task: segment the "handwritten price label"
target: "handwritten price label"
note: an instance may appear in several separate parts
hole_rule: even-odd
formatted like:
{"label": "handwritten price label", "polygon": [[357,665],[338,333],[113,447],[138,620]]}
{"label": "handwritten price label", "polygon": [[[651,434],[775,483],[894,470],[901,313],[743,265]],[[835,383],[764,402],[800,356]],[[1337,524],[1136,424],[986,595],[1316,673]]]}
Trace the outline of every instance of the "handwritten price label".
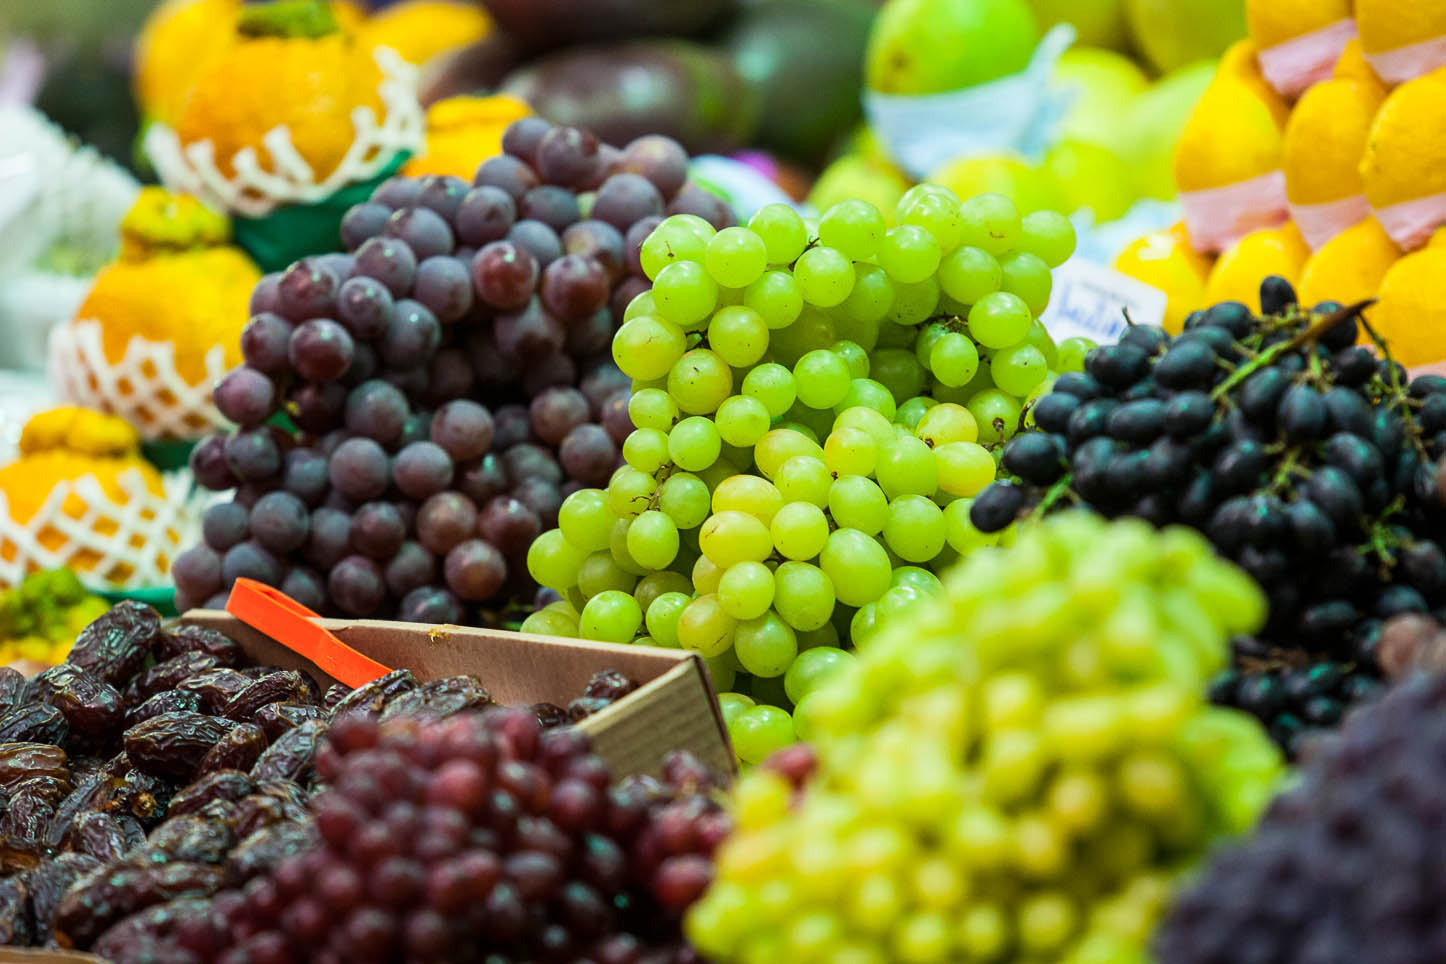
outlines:
{"label": "handwritten price label", "polygon": [[1126,312],[1133,323],[1158,326],[1162,323],[1168,299],[1162,291],[1110,268],[1073,258],[1054,270],[1054,284],[1050,304],[1040,319],[1056,342],[1072,337],[1084,337],[1103,345],[1116,342],[1127,327]]}

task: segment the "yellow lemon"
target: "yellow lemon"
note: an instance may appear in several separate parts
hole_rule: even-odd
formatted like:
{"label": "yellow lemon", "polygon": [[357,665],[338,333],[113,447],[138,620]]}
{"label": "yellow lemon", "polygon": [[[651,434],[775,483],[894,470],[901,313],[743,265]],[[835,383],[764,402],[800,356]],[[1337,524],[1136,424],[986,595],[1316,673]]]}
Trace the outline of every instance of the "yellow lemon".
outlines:
{"label": "yellow lemon", "polygon": [[1334,67],[1333,76],[1337,78],[1350,78],[1370,81],[1380,84],[1381,80],[1367,61],[1364,56],[1358,36],[1347,43]]}
{"label": "yellow lemon", "polygon": [[1190,191],[1221,187],[1248,180],[1279,169],[1282,146],[1282,134],[1268,100],[1262,98],[1255,87],[1222,70],[1200,99],[1175,146],[1173,164],[1175,179],[1181,191]]}
{"label": "yellow lemon", "polygon": [[1425,248],[1399,258],[1387,271],[1380,285],[1378,304],[1371,310],[1372,324],[1387,343],[1395,360],[1409,368],[1446,360],[1446,246],[1429,245]]}
{"label": "yellow lemon", "polygon": [[1249,35],[1259,49],[1269,48],[1351,17],[1350,0],[1246,0],[1246,16]]}
{"label": "yellow lemon", "polygon": [[[1436,0],[1355,0],[1355,16],[1363,50],[1367,56],[1379,55],[1429,41],[1446,34],[1446,5]],[[1407,77],[1389,77],[1386,79],[1400,81]]]}
{"label": "yellow lemon", "polygon": [[1213,267],[1206,284],[1206,301],[1211,304],[1226,301],[1240,301],[1255,310],[1260,310],[1259,285],[1268,276],[1277,275],[1296,283],[1310,252],[1299,232],[1292,224],[1288,223],[1281,228],[1261,230],[1249,234],[1223,253]]}
{"label": "yellow lemon", "polygon": [[426,142],[424,151],[407,162],[402,173],[414,177],[430,174],[456,176],[470,182],[480,163],[501,152],[501,137],[511,122],[532,113],[526,102],[504,95],[485,97],[458,96],[438,101],[428,108],[426,115]]}
{"label": "yellow lemon", "polygon": [[1123,273],[1163,291],[1168,299],[1163,325],[1170,333],[1179,333],[1188,314],[1207,305],[1205,285],[1211,266],[1210,259],[1194,250],[1190,245],[1183,224],[1178,224],[1170,229],[1145,235],[1125,248],[1116,259],[1113,267]]}
{"label": "yellow lemon", "polygon": [[1284,98],[1271,86],[1262,73],[1259,65],[1257,45],[1248,39],[1243,39],[1230,46],[1221,57],[1216,77],[1229,77],[1240,81],[1252,90],[1270,111],[1278,126],[1283,127],[1289,117],[1291,108]]}
{"label": "yellow lemon", "polygon": [[1373,81],[1338,78],[1315,84],[1301,97],[1286,127],[1282,163],[1286,178],[1288,198],[1294,204],[1320,204],[1360,194],[1364,191],[1359,166],[1374,117],[1386,95],[1385,86]]}
{"label": "yellow lemon", "polygon": [[1376,296],[1387,271],[1401,256],[1402,252],[1391,240],[1376,220],[1369,217],[1342,232],[1311,255],[1300,276],[1299,293],[1302,304],[1312,304],[1329,301],[1351,304]]}
{"label": "yellow lemon", "polygon": [[1375,117],[1361,164],[1365,192],[1372,205],[1379,209],[1410,200],[1446,192],[1446,67],[1401,85],[1387,96]]}
{"label": "yellow lemon", "polygon": [[471,44],[484,38],[491,29],[491,21],[478,3],[467,0],[404,0],[380,11],[362,24],[358,31],[359,40],[367,46],[388,46],[410,63],[422,65],[438,54]]}

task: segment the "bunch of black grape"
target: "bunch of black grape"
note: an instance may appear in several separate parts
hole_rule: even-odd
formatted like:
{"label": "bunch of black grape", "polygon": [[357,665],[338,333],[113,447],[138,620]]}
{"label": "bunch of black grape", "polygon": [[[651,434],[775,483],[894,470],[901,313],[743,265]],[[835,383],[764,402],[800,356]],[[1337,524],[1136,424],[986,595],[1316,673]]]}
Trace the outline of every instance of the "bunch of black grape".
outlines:
{"label": "bunch of black grape", "polygon": [[676,754],[666,762],[664,781],[636,777],[614,785],[607,766],[572,729],[544,731],[526,710],[503,709],[433,722],[356,715],[336,720],[316,761],[329,786],[313,803],[320,845],[281,862],[273,872],[215,901],[227,929],[229,948],[206,958],[219,964],[441,961],[457,964],[512,961],[608,964],[688,964],[701,960],[680,936],[680,915],[712,881],[712,851],[731,826],[726,813],[706,795],[715,788],[705,770],[691,757]]}
{"label": "bunch of black grape", "polygon": [[1446,519],[1432,462],[1446,450],[1446,379],[1434,375],[1409,379],[1383,349],[1357,344],[1361,308],[1329,303],[1302,309],[1287,281],[1272,277],[1262,284],[1263,317],[1232,301],[1190,315],[1182,334],[1172,338],[1156,327],[1132,326],[1119,343],[1090,353],[1084,372],[1066,374],[1031,408],[1036,430],[1009,442],[1001,464],[1019,480],[997,482],[978,496],[969,513],[973,524],[986,533],[1001,530],[1017,518],[1078,504],[1112,517],[1138,516],[1158,525],[1183,523],[1203,530],[1220,553],[1248,571],[1268,593],[1270,621],[1259,636],[1234,640],[1235,666],[1212,685],[1212,698],[1256,714],[1290,753],[1321,729],[1335,724],[1351,704],[1380,693],[1377,649],[1382,621],[1403,612],[1439,612],[1446,603]]}
{"label": "bunch of black grape", "polygon": [[1446,959],[1446,917],[1439,911],[1446,897],[1446,795],[1442,791],[1441,765],[1446,756],[1446,675],[1418,674],[1397,686],[1376,703],[1357,712],[1339,731],[1315,743],[1301,768],[1301,780],[1273,802],[1253,836],[1220,852],[1178,899],[1156,935],[1155,958],[1161,964],[1333,964],[1434,964]]}
{"label": "bunch of black grape", "polygon": [[649,286],[638,259],[641,243],[666,213],[696,213],[723,228],[732,218],[725,204],[686,181],[688,156],[666,137],[642,137],[619,151],[578,130],[527,117],[508,127],[501,154],[482,163],[471,186],[454,177],[392,178],[344,216],[340,232],[348,251],[305,259],[257,285],[241,344],[245,362],[216,386],[215,404],[239,429],[202,440],[190,461],[199,484],[218,491],[236,488],[233,501],[213,507],[204,518],[204,541],[174,561],[179,608],[220,603],[238,576],[260,580],[325,613],[461,623],[474,605],[528,604],[534,588],[522,559],[535,536],[554,527],[560,502],[577,487],[604,485],[619,462],[619,447],[631,428],[627,410],[630,383],[610,361],[610,342],[628,301]]}

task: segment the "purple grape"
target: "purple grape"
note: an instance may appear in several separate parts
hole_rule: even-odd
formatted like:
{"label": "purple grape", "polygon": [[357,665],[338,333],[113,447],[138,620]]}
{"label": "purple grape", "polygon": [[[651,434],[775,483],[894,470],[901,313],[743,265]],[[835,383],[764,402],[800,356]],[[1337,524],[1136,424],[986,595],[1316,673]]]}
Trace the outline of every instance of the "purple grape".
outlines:
{"label": "purple grape", "polygon": [[378,202],[365,202],[351,206],[343,217],[340,224],[340,233],[343,244],[350,251],[354,251],[367,240],[380,235],[392,212],[390,208]]}
{"label": "purple grape", "polygon": [[207,508],[202,518],[202,532],[205,543],[218,552],[223,552],[246,539],[249,534],[249,512],[245,507],[233,502],[215,504]]}
{"label": "purple grape", "polygon": [[[640,260],[641,246],[663,220],[662,216],[651,216],[638,221],[627,228],[625,238],[625,265],[628,272],[640,279],[647,279]],[[643,291],[647,288],[645,283]]]}
{"label": "purple grape", "polygon": [[520,501],[509,496],[499,496],[486,504],[479,515],[478,533],[506,556],[513,557],[526,552],[531,543],[541,532],[541,521],[535,513]]}
{"label": "purple grape", "polygon": [[385,236],[403,241],[410,247],[419,262],[433,256],[450,254],[456,243],[447,220],[435,211],[424,207],[398,209],[391,215],[384,229]]}
{"label": "purple grape", "polygon": [[280,582],[283,574],[281,564],[274,555],[254,540],[249,540],[232,547],[223,555],[221,584],[229,588],[239,578],[248,578],[272,587]]}
{"label": "purple grape", "polygon": [[502,357],[497,347],[495,336],[491,326],[475,330],[467,335],[464,347],[477,382],[494,390],[502,388],[518,381],[521,375],[520,368]]}
{"label": "purple grape", "polygon": [[407,540],[400,546],[384,567],[384,577],[389,593],[398,598],[402,598],[415,589],[431,584],[436,576],[436,557],[418,542]]}
{"label": "purple grape", "polygon": [[396,444],[400,448],[421,441],[429,440],[433,413],[424,411],[414,413],[408,417],[402,433]]}
{"label": "purple grape", "polygon": [[280,312],[279,283],[283,272],[272,272],[262,276],[254,288],[248,303],[248,315],[253,316],[268,313],[276,313]]}
{"label": "purple grape", "polygon": [[322,317],[330,314],[339,280],[317,262],[316,258],[304,258],[287,268],[278,283],[277,292],[280,313],[291,321],[299,323],[311,318]]}
{"label": "purple grape", "polygon": [[459,466],[453,482],[455,489],[476,504],[484,504],[492,498],[505,492],[509,487],[505,470],[499,457],[492,452],[479,459]]}
{"label": "purple grape", "polygon": [[284,461],[282,485],[286,491],[296,496],[308,507],[318,506],[326,494],[329,484],[327,458],[320,453],[308,448],[296,448],[287,452]]}
{"label": "purple grape", "polygon": [[539,478],[557,485],[563,480],[563,472],[550,449],[533,443],[520,443],[509,448],[502,455],[503,466],[511,483],[516,485],[529,478]]}
{"label": "purple grape", "polygon": [[389,382],[379,379],[373,379],[355,387],[347,394],[345,406],[345,426],[352,434],[373,440],[386,447],[395,443],[403,431],[410,409],[405,394]]}
{"label": "purple grape", "polygon": [[544,184],[529,191],[518,205],[519,219],[539,221],[556,232],[560,232],[581,218],[580,207],[576,196],[564,188],[549,184]]}
{"label": "purple grape", "polygon": [[406,537],[406,527],[400,513],[392,503],[383,501],[373,501],[360,506],[351,519],[350,544],[353,551],[373,559],[384,561],[396,553]]}
{"label": "purple grape", "polygon": [[450,175],[426,175],[420,179],[420,188],[416,203],[435,212],[448,221],[454,221],[464,197],[470,188],[466,181]]}
{"label": "purple grape", "polygon": [[[578,368],[564,346],[564,351],[554,353],[530,365],[523,377],[523,391],[530,396],[535,396],[552,387],[569,386],[575,382]],[[570,337],[580,326],[574,326],[567,331]]]}
{"label": "purple grape", "polygon": [[323,500],[322,507],[336,509],[346,513],[349,518],[351,512],[355,510],[357,503],[335,489],[330,489]]}
{"label": "purple grape", "polygon": [[471,277],[477,295],[490,306],[497,309],[508,310],[522,307],[531,299],[539,277],[540,268],[537,260],[527,249],[510,241],[494,241],[481,248],[471,262]]}
{"label": "purple grape", "polygon": [[329,478],[334,489],[347,498],[358,502],[362,502],[377,498],[386,490],[390,479],[389,461],[385,452],[377,442],[368,438],[351,438],[339,445],[331,457],[329,467]]}
{"label": "purple grape", "polygon": [[591,175],[574,187],[579,192],[588,191],[595,191],[613,174],[617,171],[617,165],[621,162],[622,151],[610,144],[602,143],[599,147],[598,157],[600,161],[595,167]]}
{"label": "purple grape", "polygon": [[427,549],[439,555],[445,555],[454,547],[474,533],[477,522],[477,510],[472,501],[458,492],[444,491],[428,499],[419,507],[415,525],[418,541]]}
{"label": "purple grape", "polygon": [[570,226],[562,233],[561,240],[566,253],[585,256],[597,262],[607,273],[610,281],[615,282],[622,278],[625,268],[624,260],[625,240],[622,234],[607,222],[599,220],[584,220]]}
{"label": "purple grape", "polygon": [[295,495],[286,491],[279,490],[268,493],[257,500],[250,513],[250,530],[253,538],[266,549],[283,556],[305,543],[309,528],[309,515],[306,505]]}
{"label": "purple grape", "polygon": [[418,365],[407,369],[387,371],[382,378],[399,389],[410,398],[419,397],[428,389],[428,365]]}
{"label": "purple grape", "polygon": [[735,220],[731,210],[725,202],[717,196],[689,180],[672,199],[666,209],[666,215],[691,214],[701,217],[716,229],[721,230],[734,224]]}
{"label": "purple grape", "polygon": [[591,413],[588,400],[580,390],[569,388],[551,388],[534,398],[529,408],[530,424],[533,432],[546,443],[557,446],[573,428],[588,421]]}
{"label": "purple grape", "polygon": [[460,542],[447,552],[443,565],[444,577],[448,588],[463,601],[482,601],[492,598],[499,592],[506,580],[507,574],[506,562],[498,550],[482,539],[472,538]]}
{"label": "purple grape", "polygon": [[349,389],[373,378],[380,368],[380,360],[375,349],[370,343],[354,341],[353,359],[351,364],[338,383]]}
{"label": "purple grape", "polygon": [[226,462],[237,479],[245,482],[266,480],[277,474],[281,466],[281,451],[271,432],[264,427],[239,431],[224,442],[224,449]]}
{"label": "purple grape", "polygon": [[599,156],[599,140],[591,133],[572,127],[555,127],[544,135],[538,143],[536,151],[536,166],[540,175],[547,183],[571,187],[577,186],[594,177],[603,160]]}
{"label": "purple grape", "polygon": [[424,397],[433,404],[440,404],[453,399],[469,396],[472,392],[476,378],[471,363],[466,353],[461,348],[451,347],[440,350],[432,359],[428,367],[428,382]]}
{"label": "purple grape", "polygon": [[409,498],[421,501],[447,488],[452,482],[454,470],[453,460],[441,446],[429,441],[417,441],[408,445],[397,454],[392,464],[393,480],[399,490]]}
{"label": "purple grape", "polygon": [[480,457],[491,447],[494,436],[494,426],[492,416],[484,406],[470,400],[459,399],[447,403],[437,409],[431,423],[431,440],[456,462],[463,462]]}
{"label": "purple grape", "polygon": [[529,363],[561,350],[565,342],[565,327],[559,319],[544,309],[538,298],[533,298],[523,309],[499,315],[495,320],[495,334],[499,351],[523,364]]}
{"label": "purple grape", "polygon": [[213,402],[222,415],[243,427],[253,427],[265,421],[276,408],[276,389],[274,383],[264,374],[246,365],[233,370],[223,377],[213,390]]}
{"label": "purple grape", "polygon": [[640,220],[660,216],[664,208],[664,199],[655,185],[642,175],[623,171],[608,178],[597,192],[590,216],[610,224],[620,231],[625,231]]}
{"label": "purple grape", "polygon": [[465,244],[479,246],[504,237],[516,218],[516,205],[512,196],[503,187],[484,185],[471,189],[462,200],[455,218],[458,238]]}
{"label": "purple grape", "polygon": [[536,116],[527,116],[519,119],[510,124],[503,134],[501,145],[505,153],[530,165],[534,165],[538,148],[544,136],[553,129],[553,125],[544,119]]}
{"label": "purple grape", "polygon": [[475,174],[473,183],[475,187],[493,187],[504,191],[515,202],[520,200],[527,191],[541,183],[537,174],[528,164],[516,157],[503,153],[490,158],[482,163]]}
{"label": "purple grape", "polygon": [[313,435],[322,435],[335,429],[341,424],[348,390],[339,383],[329,382],[324,384],[308,383],[294,389],[291,394],[291,417],[298,427]]}
{"label": "purple grape", "polygon": [[329,570],[349,553],[351,519],[346,511],[322,505],[311,514],[309,534],[303,553],[308,563],[320,570]]}
{"label": "purple grape", "polygon": [[380,282],[397,298],[403,297],[410,291],[416,270],[417,258],[411,248],[403,241],[388,237],[377,237],[364,242],[356,251],[356,275],[372,277]]}
{"label": "purple grape", "polygon": [[170,571],[178,589],[193,599],[206,599],[222,588],[222,555],[204,543],[187,549],[173,560]]}
{"label": "purple grape", "polygon": [[359,555],[350,555],[343,559],[332,568],[327,580],[328,595],[341,610],[351,616],[364,617],[376,611],[385,599],[386,591],[381,570],[373,560]]}
{"label": "purple grape", "polygon": [[528,441],[531,437],[530,412],[525,406],[514,404],[501,406],[493,415],[495,427],[493,446],[498,450],[505,451],[520,443]]}
{"label": "purple grape", "polygon": [[599,364],[588,371],[580,383],[579,388],[590,404],[594,419],[600,419],[605,403],[619,392],[630,395],[631,389],[631,379],[620,371],[609,357],[606,362]]}
{"label": "purple grape", "polygon": [[380,354],[393,368],[408,368],[425,365],[439,347],[442,337],[441,326],[436,316],[425,305],[410,299],[401,299],[396,304],[391,321],[379,347]]}
{"label": "purple grape", "polygon": [[423,261],[418,267],[414,288],[415,299],[431,310],[441,323],[451,323],[464,317],[471,308],[473,301],[472,281],[468,265],[451,256],[436,256]]}
{"label": "purple grape", "polygon": [[240,338],[240,346],[243,358],[252,368],[270,375],[281,375],[289,370],[289,339],[295,327],[290,322],[278,315],[270,312],[264,312],[253,316],[242,330]]}
{"label": "purple grape", "polygon": [[337,317],[355,338],[365,341],[375,340],[384,334],[390,322],[394,304],[392,293],[382,282],[372,277],[357,276],[350,278],[341,285],[337,298]]}
{"label": "purple grape", "polygon": [[292,334],[289,344],[289,358],[293,369],[302,377],[313,382],[328,382],[339,378],[351,363],[354,352],[354,342],[344,327],[329,318],[314,317],[299,325]]}
{"label": "purple grape", "polygon": [[532,254],[540,268],[544,268],[562,254],[561,240],[552,227],[540,221],[531,219],[524,219],[516,221],[509,230],[505,240],[510,241]]}
{"label": "purple grape", "polygon": [[619,453],[617,445],[607,431],[600,426],[592,424],[585,424],[573,429],[559,445],[559,459],[568,475],[590,485],[604,485],[616,466]]}
{"label": "purple grape", "polygon": [[302,566],[295,566],[287,574],[280,587],[282,592],[301,605],[313,611],[321,611],[326,605],[326,593],[324,581],[315,570]]}
{"label": "purple grape", "polygon": [[249,512],[259,498],[271,489],[272,480],[268,479],[265,483],[251,482],[243,483],[237,486],[233,494],[233,501]]}
{"label": "purple grape", "polygon": [[556,528],[557,517],[563,497],[559,484],[543,478],[530,478],[522,481],[512,488],[511,495],[529,508],[542,522],[544,529]]}
{"label": "purple grape", "polygon": [[628,411],[629,393],[624,390],[615,394],[604,403],[601,416],[601,420],[603,427],[611,439],[620,447],[634,429]]}
{"label": "purple grape", "polygon": [[406,622],[438,624],[456,624],[461,622],[464,614],[461,602],[451,593],[439,587],[426,586],[413,589],[402,599],[397,618]]}
{"label": "purple grape", "polygon": [[621,158],[615,166],[615,170],[640,175],[648,179],[664,198],[672,198],[683,186],[687,178],[689,158],[686,151],[673,139],[660,135],[645,135],[630,142],[623,150]]}
{"label": "purple grape", "polygon": [[417,203],[421,185],[417,179],[400,176],[392,176],[372,190],[371,200],[393,209],[411,207]]}
{"label": "purple grape", "polygon": [[602,266],[590,258],[581,255],[567,254],[552,262],[543,272],[541,282],[541,296],[543,304],[552,314],[565,321],[573,321],[585,318],[606,307],[611,290],[607,273]]}
{"label": "purple grape", "polygon": [[355,269],[355,259],[352,254],[343,252],[329,252],[313,256],[319,267],[328,272],[337,280],[338,287],[343,280],[350,277]]}

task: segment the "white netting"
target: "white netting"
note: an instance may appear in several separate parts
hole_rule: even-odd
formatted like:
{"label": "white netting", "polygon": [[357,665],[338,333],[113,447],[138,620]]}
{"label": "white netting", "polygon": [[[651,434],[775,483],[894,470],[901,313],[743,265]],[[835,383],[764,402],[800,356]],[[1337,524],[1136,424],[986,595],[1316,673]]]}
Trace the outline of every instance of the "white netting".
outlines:
{"label": "white netting", "polygon": [[254,147],[243,148],[230,160],[236,176],[228,178],[217,168],[213,142],[205,140],[183,145],[175,131],[159,123],[152,125],[146,134],[145,149],[165,185],[172,190],[193,194],[223,209],[249,217],[263,217],[284,204],[316,203],[329,197],[345,185],[373,178],[403,151],[418,151],[425,140],[424,115],[417,97],[418,70],[390,49],[378,46],[373,53],[383,76],[378,91],[385,109],[385,119],[379,123],[373,109],[361,105],[352,111],[355,140],[336,170],[321,182],[295,147],[285,124],[266,133],[262,142],[276,170],[265,170]]}
{"label": "white netting", "polygon": [[124,505],[114,502],[94,474],[56,484],[35,516],[23,526],[10,517],[7,495],[0,491],[0,586],[15,586],[29,571],[66,566],[75,569],[85,583],[100,587],[120,589],[148,588],[169,583],[168,562],[200,539],[200,521],[209,493],[195,492],[190,472],[182,471],[163,475],[164,496],[150,491],[140,470],[131,468],[118,475],[117,484],[126,497]]}
{"label": "white netting", "polygon": [[147,441],[196,438],[213,428],[229,425],[211,402],[211,388],[226,372],[225,352],[221,345],[213,345],[205,355],[206,374],[198,386],[190,384],[176,369],[173,344],[131,336],[122,359],[113,365],[105,355],[101,321],[81,319],[57,325],[50,334],[46,372],[60,399],[122,417],[132,424]]}

